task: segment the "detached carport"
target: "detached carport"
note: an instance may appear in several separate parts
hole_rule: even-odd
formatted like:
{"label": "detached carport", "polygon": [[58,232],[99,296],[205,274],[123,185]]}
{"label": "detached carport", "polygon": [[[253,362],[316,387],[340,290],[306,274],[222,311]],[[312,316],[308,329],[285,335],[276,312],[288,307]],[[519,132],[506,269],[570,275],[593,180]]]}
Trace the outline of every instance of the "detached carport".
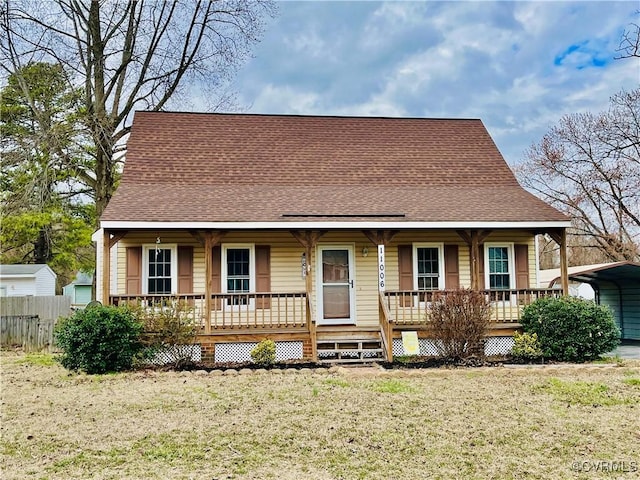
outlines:
{"label": "detached carport", "polygon": [[[627,261],[589,266],[569,268],[569,280],[590,284],[595,292],[595,299],[598,304],[609,306],[612,310],[623,340],[640,340],[640,264]],[[550,281],[549,288],[560,280],[559,276]]]}

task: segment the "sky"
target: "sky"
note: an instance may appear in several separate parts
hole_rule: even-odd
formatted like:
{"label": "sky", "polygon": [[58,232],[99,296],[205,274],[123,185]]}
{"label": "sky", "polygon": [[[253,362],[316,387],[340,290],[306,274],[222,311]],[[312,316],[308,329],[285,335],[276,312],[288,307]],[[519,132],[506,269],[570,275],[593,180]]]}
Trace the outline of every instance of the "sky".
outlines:
{"label": "sky", "polygon": [[528,147],[537,142],[564,114],[606,111],[611,96],[622,89],[636,89],[640,83],[640,63],[638,59],[614,60],[622,35],[632,22],[640,23],[640,3],[636,1],[524,2],[491,1],[403,2],[278,2],[278,14],[267,22],[262,40],[253,50],[253,57],[239,71],[233,82],[239,108],[248,113],[443,118],[481,118],[506,160],[513,165],[522,160]]}

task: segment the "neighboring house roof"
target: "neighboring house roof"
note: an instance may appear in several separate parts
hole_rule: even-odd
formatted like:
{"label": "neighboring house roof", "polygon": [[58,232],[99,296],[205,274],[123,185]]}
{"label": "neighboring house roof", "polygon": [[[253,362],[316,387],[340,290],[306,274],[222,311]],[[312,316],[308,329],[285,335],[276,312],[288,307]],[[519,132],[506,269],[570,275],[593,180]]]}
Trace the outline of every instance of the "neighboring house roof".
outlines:
{"label": "neighboring house roof", "polygon": [[76,275],[76,276],[72,282],[65,286],[66,287],[72,285],[76,285],[81,286],[79,285],[89,286],[93,285],[93,273],[79,272]]}
{"label": "neighboring house roof", "polygon": [[[622,262],[616,262],[588,265],[569,267],[568,269],[569,279],[575,281],[589,283],[599,280],[618,282],[632,282],[640,284],[640,264],[623,260]],[[555,283],[560,281],[560,269],[540,270],[540,281],[543,286],[548,285],[550,288]]]}
{"label": "neighboring house roof", "polygon": [[521,187],[480,120],[308,116],[147,112],[136,112],[127,148],[126,162],[121,183],[102,216],[102,225],[114,227],[123,223],[176,222],[293,224],[328,222],[343,223],[384,223],[421,224],[526,223],[530,224],[559,222],[557,226],[568,226],[568,218]]}
{"label": "neighboring house roof", "polygon": [[15,264],[13,265],[0,265],[0,276],[5,277],[33,277],[38,272],[43,269],[48,269],[55,275],[48,265],[44,264]]}

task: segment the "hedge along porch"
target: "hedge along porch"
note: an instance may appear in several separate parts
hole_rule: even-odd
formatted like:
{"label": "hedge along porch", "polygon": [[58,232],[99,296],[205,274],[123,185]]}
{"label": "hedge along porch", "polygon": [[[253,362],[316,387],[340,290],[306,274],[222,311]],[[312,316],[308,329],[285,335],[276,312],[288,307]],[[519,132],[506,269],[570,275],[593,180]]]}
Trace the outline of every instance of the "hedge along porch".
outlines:
{"label": "hedge along porch", "polygon": [[[451,120],[158,113],[136,113],[122,182],[101,220],[101,228],[94,237],[98,243],[98,291],[102,302],[144,301],[151,303],[177,295],[187,301],[202,329],[199,339],[206,359],[218,358],[219,350],[271,338],[309,358],[327,353],[323,346],[351,340],[360,356],[381,350],[389,359],[402,329],[409,328],[424,333],[426,308],[434,292],[461,287],[485,290],[494,305],[494,331],[510,332],[515,328],[522,305],[550,291],[529,288],[537,283],[535,233],[547,232],[558,240],[566,266],[566,217],[521,189],[482,125],[478,120]],[[384,268],[384,286],[379,281],[381,262]]]}

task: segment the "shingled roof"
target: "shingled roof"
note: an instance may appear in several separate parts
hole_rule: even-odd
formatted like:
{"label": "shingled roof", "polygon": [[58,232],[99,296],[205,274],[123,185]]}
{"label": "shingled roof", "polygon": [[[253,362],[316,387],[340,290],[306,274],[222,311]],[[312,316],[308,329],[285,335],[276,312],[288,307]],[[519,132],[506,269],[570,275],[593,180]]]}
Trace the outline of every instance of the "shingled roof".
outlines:
{"label": "shingled roof", "polygon": [[567,222],[567,217],[529,193],[520,186],[480,120],[472,119],[425,119],[231,114],[136,112],[129,141],[122,181],[100,220],[112,227],[121,222],[277,223],[349,222],[426,224],[475,222],[529,223]]}

